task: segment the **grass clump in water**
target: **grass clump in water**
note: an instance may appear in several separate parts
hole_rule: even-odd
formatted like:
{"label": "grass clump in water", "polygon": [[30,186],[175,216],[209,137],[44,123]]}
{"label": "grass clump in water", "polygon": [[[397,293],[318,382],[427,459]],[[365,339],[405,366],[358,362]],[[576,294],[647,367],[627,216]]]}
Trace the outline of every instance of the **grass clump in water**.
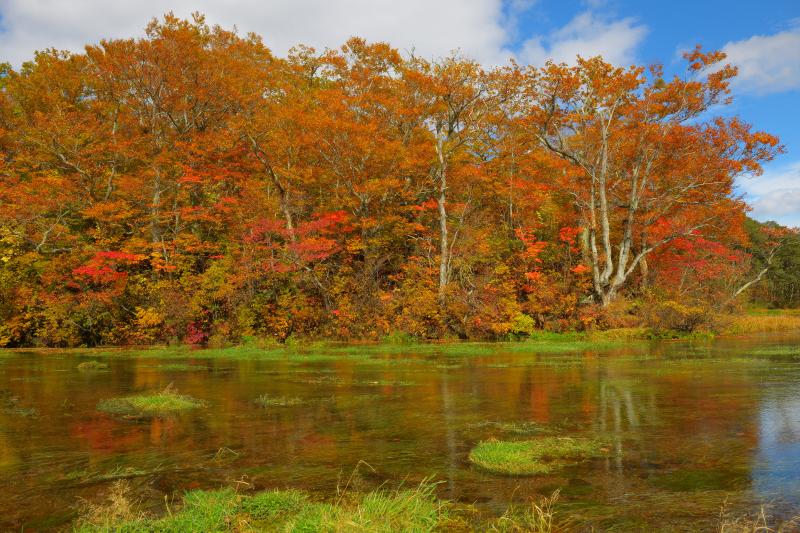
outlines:
{"label": "grass clump in water", "polygon": [[141,417],[146,418],[164,416],[205,406],[203,401],[179,393],[170,385],[162,391],[134,396],[107,399],[100,401],[96,409],[112,414],[134,417]]}
{"label": "grass clump in water", "polygon": [[497,474],[516,476],[547,474],[560,467],[594,457],[603,456],[605,452],[604,445],[598,441],[587,439],[556,437],[547,437],[539,439],[520,441],[508,441],[490,440],[481,442],[469,453],[469,460],[481,469]]}
{"label": "grass clump in water", "polygon": [[83,362],[77,365],[77,369],[82,372],[86,372],[103,371],[109,369],[109,364],[98,361],[92,360]]}
{"label": "grass clump in water", "polygon": [[528,506],[510,506],[503,515],[489,524],[488,530],[494,532],[503,532],[552,533],[572,530],[569,523],[559,519],[555,507],[559,497],[559,492],[557,489],[551,496],[542,498],[540,502],[531,501]]}
{"label": "grass clump in water", "polygon": [[285,407],[296,406],[304,404],[304,400],[298,397],[272,396],[267,394],[263,394],[256,399],[254,402],[263,407]]}

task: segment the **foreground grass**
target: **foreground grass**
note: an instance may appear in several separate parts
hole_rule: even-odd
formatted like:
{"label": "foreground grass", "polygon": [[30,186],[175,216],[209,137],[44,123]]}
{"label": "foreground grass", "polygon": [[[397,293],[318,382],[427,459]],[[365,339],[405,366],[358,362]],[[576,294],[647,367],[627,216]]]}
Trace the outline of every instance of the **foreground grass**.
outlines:
{"label": "foreground grass", "polygon": [[[79,532],[250,532],[411,532],[416,533],[457,531],[550,533],[573,531],[596,531],[592,519],[570,504],[560,504],[558,489],[551,496],[513,504],[498,518],[481,517],[474,507],[438,499],[435,494],[436,485],[424,482],[414,489],[380,490],[367,493],[338,493],[334,500],[319,501],[306,492],[291,489],[242,494],[230,488],[209,491],[195,490],[187,492],[180,503],[167,503],[164,516],[157,516],[142,511],[128,481],[118,480],[113,483],[103,502],[96,504],[84,503],[81,515],[72,528]],[[720,493],[715,493],[707,508],[703,507],[701,515],[710,513],[709,520],[693,530],[714,530],[725,533],[787,532],[796,530],[798,519],[778,520],[766,513],[763,506],[759,513],[732,514],[727,508],[727,498],[715,524],[713,516],[719,509]],[[687,525],[697,526],[697,508],[691,504],[699,496],[696,492],[689,503],[672,497],[662,503],[647,499],[646,505],[663,505],[676,511],[677,523],[668,519],[662,524],[621,522],[607,524],[615,531],[685,531]],[[634,498],[627,503],[634,506],[645,503]],[[676,496],[685,500],[685,493]]]}
{"label": "foreground grass", "polygon": [[516,476],[547,474],[558,468],[587,459],[605,455],[605,446],[596,440],[561,437],[546,437],[532,440],[514,441],[489,440],[480,442],[469,454],[469,460],[478,467],[491,473]]}
{"label": "foreground grass", "polygon": [[185,494],[181,508],[159,518],[149,516],[138,510],[125,483],[115,483],[104,505],[90,505],[75,527],[79,532],[119,532],[260,531],[313,532],[321,531],[420,532],[433,532],[449,520],[449,505],[436,499],[434,492],[435,485],[424,483],[412,490],[377,491],[362,495],[347,495],[332,503],[313,501],[308,494],[297,490],[267,491],[249,495],[240,494],[229,488],[212,491],[190,491]]}
{"label": "foreground grass", "polygon": [[140,417],[147,418],[164,416],[205,406],[202,401],[191,397],[179,394],[173,387],[168,387],[162,391],[127,397],[106,399],[99,402],[97,409],[112,414],[133,417]]}

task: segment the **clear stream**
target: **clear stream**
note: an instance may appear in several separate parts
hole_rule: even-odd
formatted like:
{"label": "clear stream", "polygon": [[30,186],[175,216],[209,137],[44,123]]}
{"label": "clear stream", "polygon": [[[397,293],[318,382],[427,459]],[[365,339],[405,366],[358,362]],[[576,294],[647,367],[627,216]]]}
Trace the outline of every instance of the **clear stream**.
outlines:
{"label": "clear stream", "polygon": [[[482,516],[500,515],[511,502],[521,503],[560,490],[559,512],[573,519],[577,529],[614,530],[716,530],[723,505],[726,514],[755,513],[763,502],[772,516],[787,518],[800,511],[800,334],[793,336],[717,340],[706,344],[660,343],[628,349],[547,354],[525,353],[501,344],[484,353],[440,354],[434,349],[397,348],[390,353],[348,356],[346,348],[329,357],[292,356],[270,360],[183,358],[175,360],[136,357],[136,350],[102,358],[92,351],[7,352],[0,354],[0,530],[41,531],[68,527],[86,501],[100,501],[114,478],[128,478],[145,508],[159,514],[186,489],[238,485],[242,490],[295,487],[326,497],[350,479],[348,490],[369,490],[382,485],[415,484],[428,476],[440,482],[438,496],[474,506]],[[505,433],[497,423],[530,422],[544,434],[596,437],[609,443],[609,457],[569,467],[550,475],[522,478],[494,476],[473,468],[466,458],[472,445],[483,438],[536,438]],[[171,383],[181,392],[207,401],[206,407],[171,418],[135,421],[117,418],[95,410],[99,400],[163,388]],[[262,394],[303,399],[300,405],[263,408],[253,401]],[[93,358],[110,364],[106,372],[81,372],[76,365]]]}

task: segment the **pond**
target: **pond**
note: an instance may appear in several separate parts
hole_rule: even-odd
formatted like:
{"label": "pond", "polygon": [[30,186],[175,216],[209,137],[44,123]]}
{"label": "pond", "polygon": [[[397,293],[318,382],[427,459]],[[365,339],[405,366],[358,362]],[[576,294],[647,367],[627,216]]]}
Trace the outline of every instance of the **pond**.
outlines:
{"label": "pond", "polygon": [[[416,483],[432,476],[441,498],[475,506],[480,516],[500,516],[511,502],[524,502],[560,491],[558,510],[580,529],[628,531],[634,529],[701,530],[716,529],[722,508],[731,514],[756,512],[763,502],[774,517],[791,517],[800,509],[800,335],[720,340],[696,344],[662,342],[625,348],[544,353],[505,344],[475,349],[398,347],[373,351],[358,347],[263,358],[208,358],[200,351],[172,359],[145,357],[135,350],[119,352],[82,351],[2,352],[0,362],[0,530],[46,530],[67,527],[85,504],[103,496],[114,479],[127,478],[144,507],[159,514],[186,489],[240,486],[242,490],[297,487],[325,497],[347,483],[349,491]],[[475,468],[468,460],[469,451],[481,440],[530,438],[534,435],[589,437],[607,443],[607,455],[544,474],[527,477],[498,476]],[[133,419],[98,411],[101,400],[170,387],[205,402],[203,406],[175,416]],[[108,368],[78,369],[78,363],[97,360]]]}

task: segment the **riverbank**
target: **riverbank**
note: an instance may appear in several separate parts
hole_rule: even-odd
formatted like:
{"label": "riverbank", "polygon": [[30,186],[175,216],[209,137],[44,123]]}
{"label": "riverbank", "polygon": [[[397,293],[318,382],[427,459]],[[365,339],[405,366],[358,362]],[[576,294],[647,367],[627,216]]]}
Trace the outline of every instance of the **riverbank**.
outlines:
{"label": "riverbank", "polygon": [[90,355],[97,358],[125,356],[159,359],[231,359],[274,360],[299,357],[309,361],[341,357],[370,359],[381,355],[420,356],[480,356],[497,352],[554,354],[587,351],[604,351],[622,349],[642,349],[654,341],[700,341],[765,333],[800,332],[800,310],[779,310],[753,309],[742,315],[719,317],[717,331],[706,330],[689,332],[669,330],[657,331],[646,327],[620,328],[580,332],[559,332],[538,331],[525,338],[505,341],[483,342],[453,340],[421,342],[405,337],[391,337],[379,342],[354,342],[295,339],[282,343],[266,338],[248,338],[241,344],[233,346],[209,347],[186,345],[162,346],[122,346],[56,349],[52,348],[24,348],[0,349],[0,358],[5,353],[46,353],[57,350],[61,354]]}

